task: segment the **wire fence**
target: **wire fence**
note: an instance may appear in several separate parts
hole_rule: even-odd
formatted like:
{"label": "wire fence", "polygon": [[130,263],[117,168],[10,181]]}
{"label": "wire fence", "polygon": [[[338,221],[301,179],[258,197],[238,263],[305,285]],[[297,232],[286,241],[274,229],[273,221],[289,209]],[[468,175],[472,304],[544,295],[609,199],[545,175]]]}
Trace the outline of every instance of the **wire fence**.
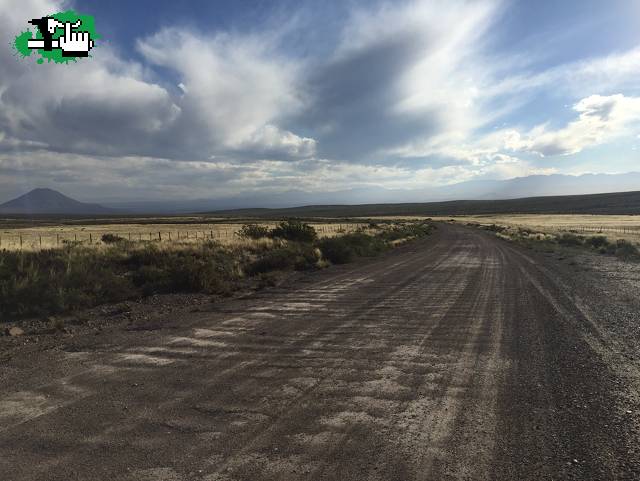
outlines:
{"label": "wire fence", "polygon": [[567,231],[572,231],[582,233],[589,233],[593,232],[602,233],[614,233],[623,234],[640,235],[640,226],[598,226],[596,225],[584,226],[578,225],[580,226],[562,226],[558,228]]}
{"label": "wire fence", "polygon": [[[6,230],[0,233],[0,250],[38,250],[62,247],[66,245],[101,246],[106,244],[102,240],[103,235],[110,234],[132,242],[183,243],[192,243],[214,241],[226,244],[234,243],[241,240],[237,233],[242,228],[242,224],[235,225],[213,226],[206,229],[180,228],[173,225],[169,228],[141,229],[137,228],[127,229],[120,226],[115,226],[111,229],[106,226],[89,230],[85,228],[69,230],[63,228],[58,231],[46,230],[42,231],[27,229]],[[368,224],[360,223],[349,223],[345,224],[312,224],[319,236],[323,237],[358,231],[368,228]],[[267,226],[274,227],[275,223]]]}
{"label": "wire fence", "polygon": [[640,224],[634,225],[605,225],[591,224],[587,225],[579,224],[557,224],[553,223],[543,224],[533,224],[509,223],[513,227],[538,231],[542,232],[559,234],[562,233],[572,233],[586,236],[601,235],[607,237],[612,241],[622,239],[636,243],[640,243]]}

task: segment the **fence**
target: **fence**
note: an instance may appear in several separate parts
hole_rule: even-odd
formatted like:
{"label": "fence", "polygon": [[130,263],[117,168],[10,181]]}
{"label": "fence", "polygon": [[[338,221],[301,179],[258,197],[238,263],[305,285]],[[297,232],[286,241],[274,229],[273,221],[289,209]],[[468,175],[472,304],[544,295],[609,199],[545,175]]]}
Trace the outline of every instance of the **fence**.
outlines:
{"label": "fence", "polygon": [[[130,241],[142,242],[183,243],[215,241],[227,244],[239,240],[236,233],[243,225],[217,225],[207,229],[185,229],[166,226],[158,226],[152,230],[128,229],[116,225],[110,226],[102,226],[98,229],[67,231],[63,228],[58,231],[41,231],[28,229],[10,230],[0,233],[0,250],[35,250],[55,248],[71,244],[80,244],[86,246],[97,246],[104,245],[101,239],[104,234],[112,234]],[[368,224],[312,224],[318,233],[322,237],[351,232],[367,228]]]}
{"label": "fence", "polygon": [[608,237],[610,241],[621,239],[636,243],[640,243],[640,224],[629,225],[575,224],[566,224],[549,222],[550,223],[542,224],[529,223],[531,224],[513,223],[508,224],[513,227],[525,229],[529,229],[540,232],[555,233],[564,233],[568,232],[586,236],[591,235],[602,235]]}
{"label": "fence", "polygon": [[572,231],[583,233],[597,232],[598,233],[606,233],[606,232],[623,234],[640,235],[640,226],[581,226],[564,226],[558,227],[559,230]]}

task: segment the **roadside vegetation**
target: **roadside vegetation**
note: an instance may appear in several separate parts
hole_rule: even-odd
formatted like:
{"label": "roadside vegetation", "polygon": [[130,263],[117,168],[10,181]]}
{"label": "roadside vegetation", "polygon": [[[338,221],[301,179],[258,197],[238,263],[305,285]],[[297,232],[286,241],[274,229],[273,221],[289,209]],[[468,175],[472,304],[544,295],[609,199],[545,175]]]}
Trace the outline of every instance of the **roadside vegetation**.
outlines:
{"label": "roadside vegetation", "polygon": [[624,239],[610,240],[605,235],[582,235],[573,232],[555,233],[544,233],[525,228],[515,228],[494,224],[482,226],[475,224],[471,224],[496,233],[497,236],[503,239],[520,243],[532,249],[553,252],[560,249],[581,249],[605,255],[613,255],[623,260],[640,262],[640,250],[637,245]]}
{"label": "roadside vegetation", "polygon": [[67,242],[62,247],[37,251],[0,251],[0,320],[8,320],[70,312],[106,303],[117,302],[163,293],[195,292],[219,295],[229,295],[251,282],[256,286],[273,285],[278,274],[287,271],[320,269],[332,264],[348,263],[358,258],[375,256],[404,241],[429,235],[434,227],[431,223],[416,222],[376,225],[375,229],[320,239],[312,226],[297,220],[286,220],[271,228],[255,224],[245,224],[237,234],[242,241],[235,244],[224,244],[214,241],[204,241],[199,244],[164,244],[154,241],[132,241],[113,234],[104,234],[101,239],[104,244],[100,249]]}

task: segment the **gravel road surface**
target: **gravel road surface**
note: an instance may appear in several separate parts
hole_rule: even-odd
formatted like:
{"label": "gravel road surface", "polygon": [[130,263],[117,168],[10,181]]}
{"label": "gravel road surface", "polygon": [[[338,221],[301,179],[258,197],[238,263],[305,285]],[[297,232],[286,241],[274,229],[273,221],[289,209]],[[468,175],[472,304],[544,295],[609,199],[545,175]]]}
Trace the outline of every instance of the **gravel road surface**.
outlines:
{"label": "gravel road surface", "polygon": [[639,374],[637,293],[620,300],[599,290],[605,281],[577,265],[527,251],[474,229],[443,225],[431,237],[405,245],[379,258],[299,276],[296,283],[208,306],[200,312],[179,312],[136,329],[118,329],[64,339],[58,349],[20,351],[0,367],[0,481],[59,481],[396,480],[591,480],[640,479]]}

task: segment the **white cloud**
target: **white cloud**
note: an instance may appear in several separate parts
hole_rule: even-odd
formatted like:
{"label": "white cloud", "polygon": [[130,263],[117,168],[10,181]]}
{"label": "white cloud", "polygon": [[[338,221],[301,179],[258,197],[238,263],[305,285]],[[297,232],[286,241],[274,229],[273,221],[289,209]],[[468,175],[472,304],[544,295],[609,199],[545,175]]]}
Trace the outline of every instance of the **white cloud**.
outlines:
{"label": "white cloud", "polygon": [[[101,43],[90,59],[63,66],[54,64],[35,65],[35,58],[15,59],[7,48],[0,51],[4,68],[0,72],[0,132],[16,146],[36,145],[60,152],[81,153],[89,155],[166,157],[179,160],[202,159],[218,156],[241,160],[267,156],[286,159],[314,155],[315,140],[278,127],[278,120],[297,111],[304,103],[298,92],[296,63],[277,57],[268,35],[252,36],[221,34],[207,36],[169,28],[139,42],[138,47],[148,64],[123,60],[107,43]],[[0,16],[0,31],[9,45],[17,33],[27,28],[26,19],[70,7],[57,1],[27,0],[24,5],[3,8],[7,13]],[[147,68],[149,64],[172,69],[179,79],[178,90],[173,91]]]}
{"label": "white cloud", "polygon": [[256,131],[240,145],[244,149],[255,152],[264,157],[270,158],[274,157],[305,158],[313,157],[316,150],[316,141],[311,138],[301,137],[288,131],[284,131],[273,125],[268,124]]}
{"label": "white cloud", "polygon": [[273,154],[310,156],[316,147],[313,139],[303,138],[276,126],[278,120],[299,110],[304,105],[297,86],[297,67],[294,62],[278,57],[267,36],[258,37],[221,34],[210,37],[174,29],[165,29],[153,36],[139,41],[138,49],[150,63],[173,70],[179,76],[184,94],[178,102],[183,113],[177,134],[188,141],[193,150],[207,156],[239,150],[248,155],[247,149],[256,149],[256,155]]}
{"label": "white cloud", "polygon": [[556,130],[548,130],[545,125],[538,126],[525,134],[512,130],[505,132],[505,147],[511,150],[535,152],[543,156],[568,155],[577,153],[588,147],[605,143],[624,135],[631,134],[630,130],[639,126],[640,122],[640,97],[626,97],[621,94],[607,96],[593,95],[583,99],[576,103],[573,108],[579,114],[577,119],[571,122],[564,128]]}
{"label": "white cloud", "polygon": [[[115,51],[106,44],[100,44],[93,54],[93,58],[66,65],[49,64],[35,65],[35,55],[25,59],[16,58],[9,48],[0,49],[0,57],[3,67],[0,71],[0,132],[27,148],[35,146],[61,152],[79,152],[91,154],[123,155],[148,152],[153,149],[158,137],[172,125],[181,111],[165,89],[148,78],[143,67],[138,64],[121,60]],[[27,0],[18,4],[1,0],[0,31],[4,44],[10,45],[14,36],[28,27],[27,19],[63,10],[71,5],[57,1]]]}
{"label": "white cloud", "polygon": [[595,57],[572,62],[568,62],[548,69],[535,72],[520,72],[505,76],[487,87],[486,94],[492,96],[517,96],[540,89],[551,87],[556,94],[569,95],[582,97],[593,92],[609,93],[613,90],[632,88],[638,89],[637,77],[640,70],[640,45],[627,51],[614,53],[603,57]]}

